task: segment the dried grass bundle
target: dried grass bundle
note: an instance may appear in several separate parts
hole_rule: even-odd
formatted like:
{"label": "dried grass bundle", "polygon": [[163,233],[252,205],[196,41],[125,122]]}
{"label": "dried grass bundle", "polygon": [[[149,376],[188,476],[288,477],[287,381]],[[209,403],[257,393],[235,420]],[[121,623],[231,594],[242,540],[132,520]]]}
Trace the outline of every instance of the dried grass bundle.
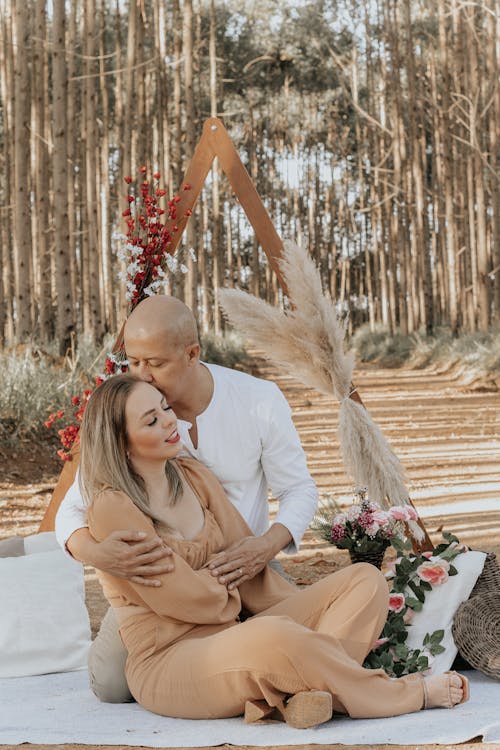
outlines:
{"label": "dried grass bundle", "polygon": [[[319,272],[307,251],[290,241],[285,241],[281,267],[293,308],[285,313],[245,292],[225,289],[220,292],[221,307],[232,325],[239,330],[274,363],[305,384],[329,395],[333,393],[340,402],[339,425],[339,441],[345,467],[356,483],[367,486],[371,498],[383,505],[409,502],[409,494],[405,485],[402,466],[379,429],[365,408],[349,398],[355,356],[350,352],[344,353],[345,323],[339,320],[333,300],[323,291]],[[423,534],[414,528],[414,535]]]}

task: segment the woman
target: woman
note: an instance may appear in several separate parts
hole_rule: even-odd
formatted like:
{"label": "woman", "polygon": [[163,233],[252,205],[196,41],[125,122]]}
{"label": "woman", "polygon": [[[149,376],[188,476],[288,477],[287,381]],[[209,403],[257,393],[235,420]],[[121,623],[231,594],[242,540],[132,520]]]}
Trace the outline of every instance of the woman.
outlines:
{"label": "woman", "polygon": [[[220,551],[251,532],[226,497],[216,478],[197,461],[177,457],[181,449],[175,415],[160,392],[149,384],[126,375],[111,378],[98,388],[88,403],[82,426],[80,479],[88,507],[89,528],[99,542],[116,529],[131,528],[163,537],[174,552],[172,570],[161,577],[161,587],[153,588],[101,573],[101,583],[120,623],[120,633],[128,652],[126,674],[131,692],[142,706],[159,714],[185,718],[221,718],[244,714],[248,722],[276,711],[293,726],[307,727],[330,719],[334,711],[365,718],[397,715],[427,707],[456,705],[467,698],[467,681],[455,672],[424,679],[418,674],[392,681],[382,670],[365,670],[361,665],[386,620],[388,597],[386,581],[375,567],[361,563],[333,574],[300,592],[268,568],[238,588],[222,585],[207,566]],[[242,606],[254,615],[241,624],[238,617]]]}

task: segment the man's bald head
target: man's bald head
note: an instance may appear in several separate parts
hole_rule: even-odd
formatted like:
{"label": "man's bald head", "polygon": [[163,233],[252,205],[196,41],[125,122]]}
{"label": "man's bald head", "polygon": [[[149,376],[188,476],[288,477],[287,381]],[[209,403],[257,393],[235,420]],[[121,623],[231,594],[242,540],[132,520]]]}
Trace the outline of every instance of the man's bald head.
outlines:
{"label": "man's bald head", "polygon": [[199,343],[196,322],[192,311],[181,301],[171,296],[155,295],[143,300],[133,311],[127,320],[124,331],[125,346],[127,350],[127,341],[156,340],[169,348],[190,346]]}

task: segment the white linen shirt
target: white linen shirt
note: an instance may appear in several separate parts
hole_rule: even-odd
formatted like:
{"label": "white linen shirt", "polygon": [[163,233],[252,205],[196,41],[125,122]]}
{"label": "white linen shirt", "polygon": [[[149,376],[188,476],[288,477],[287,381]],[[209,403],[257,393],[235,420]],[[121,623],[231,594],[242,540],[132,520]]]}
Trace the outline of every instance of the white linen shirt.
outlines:
{"label": "white linen shirt", "polygon": [[[183,445],[182,454],[198,459],[215,474],[223,486],[230,500],[246,521],[255,535],[263,535],[269,527],[268,486],[279,504],[278,512],[273,522],[283,524],[289,531],[293,540],[284,551],[295,554],[317,507],[317,490],[307,468],[305,455],[291,417],[291,410],[284,396],[275,384],[225,367],[204,363],[213,377],[214,389],[211,400],[204,412],[197,416],[198,446],[194,447],[189,434],[190,423],[179,420],[178,429]],[[78,475],[61,504],[56,517],[56,536],[63,549],[71,535],[79,528],[87,526],[85,507],[79,488]]]}

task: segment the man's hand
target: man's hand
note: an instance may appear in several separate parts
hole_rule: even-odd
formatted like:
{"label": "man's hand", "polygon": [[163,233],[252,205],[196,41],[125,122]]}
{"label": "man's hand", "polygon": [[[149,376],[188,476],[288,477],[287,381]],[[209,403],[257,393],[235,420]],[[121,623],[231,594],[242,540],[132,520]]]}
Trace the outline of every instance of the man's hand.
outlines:
{"label": "man's hand", "polygon": [[263,537],[245,537],[222,552],[214,558],[208,566],[213,576],[218,577],[219,583],[227,585],[228,590],[238,586],[243,582],[252,578],[264,568],[267,563],[274,555]]}
{"label": "man's hand", "polygon": [[250,536],[238,541],[216,556],[210,563],[208,567],[213,576],[217,577],[220,583],[226,585],[228,589],[234,589],[246,581],[251,579],[261,571],[269,561],[273,559],[279,550],[288,545],[292,538],[289,531],[281,524],[277,523],[272,526],[267,533],[259,537]]}
{"label": "man's hand", "polygon": [[111,575],[129,580],[134,583],[150,586],[160,586],[161,582],[154,577],[173,571],[174,567],[172,556],[172,551],[159,536],[147,536],[142,532],[127,530],[114,532],[101,542],[95,541],[87,528],[82,528],[73,533],[67,543],[67,547],[70,553],[77,559]]}

